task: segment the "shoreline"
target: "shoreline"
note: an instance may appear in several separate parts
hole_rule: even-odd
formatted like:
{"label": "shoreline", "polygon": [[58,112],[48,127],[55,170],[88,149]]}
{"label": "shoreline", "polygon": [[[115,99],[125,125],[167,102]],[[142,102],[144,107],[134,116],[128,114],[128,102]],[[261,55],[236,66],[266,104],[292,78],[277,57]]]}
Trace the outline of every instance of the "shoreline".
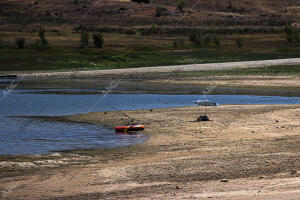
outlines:
{"label": "shoreline", "polygon": [[[249,181],[252,186],[244,193],[236,196],[253,198],[251,191],[255,184],[263,180],[267,183],[279,180],[296,180],[300,173],[300,146],[299,148],[300,136],[298,132],[300,125],[298,121],[300,105],[224,105],[215,108],[211,108],[207,111],[211,121],[207,122],[195,122],[196,118],[205,111],[203,107],[184,107],[129,111],[125,112],[133,118],[142,121],[146,126],[146,133],[151,136],[144,144],[110,150],[79,150],[52,157],[52,160],[59,164],[62,161],[68,162],[68,156],[73,155],[72,160],[69,156],[70,163],[74,158],[75,165],[69,165],[41,170],[37,173],[29,174],[20,180],[16,177],[1,178],[0,189],[7,183],[26,184],[24,188],[17,188],[10,196],[12,200],[38,190],[31,199],[38,198],[38,194],[51,199],[66,199],[70,198],[83,199],[88,195],[96,199],[102,195],[108,195],[112,198],[143,198],[145,194],[157,195],[163,198],[170,193],[180,195],[193,195],[194,191],[187,188],[183,191],[174,189],[176,185],[180,188],[184,188],[187,183],[191,188],[199,189],[199,182],[217,184],[222,179],[227,179],[231,182]],[[111,111],[53,118],[57,120],[80,122],[97,123],[111,127],[123,121],[117,111]],[[45,181],[30,184],[30,180],[37,180],[41,176],[46,176]],[[238,188],[228,184],[227,192]],[[164,188],[162,193],[156,190],[158,186]],[[44,161],[51,163],[49,158]],[[272,195],[276,195],[270,191]]]}
{"label": "shoreline", "polygon": [[117,69],[97,70],[68,71],[62,71],[40,72],[33,72],[35,71],[27,72],[8,72],[4,71],[0,73],[3,77],[4,76],[14,73],[13,74],[18,76],[22,79],[50,79],[73,78],[99,78],[107,76],[113,76],[122,77],[128,75],[133,75],[149,73],[184,72],[196,71],[217,70],[225,70],[242,68],[253,68],[273,66],[294,65],[300,65],[300,58],[290,58],[288,59],[276,59],[270,60],[248,61],[241,61],[221,63],[210,63],[198,64],[176,65],[166,66],[148,67],[126,68]]}

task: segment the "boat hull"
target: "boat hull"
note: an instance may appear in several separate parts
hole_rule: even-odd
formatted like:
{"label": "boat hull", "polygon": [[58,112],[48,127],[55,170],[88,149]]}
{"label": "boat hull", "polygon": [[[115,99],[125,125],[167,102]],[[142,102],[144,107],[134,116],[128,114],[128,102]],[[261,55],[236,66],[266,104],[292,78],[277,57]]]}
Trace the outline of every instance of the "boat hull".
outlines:
{"label": "boat hull", "polygon": [[120,132],[124,132],[137,131],[141,131],[145,129],[145,126],[143,125],[133,125],[131,126],[117,126],[115,127],[115,131]]}

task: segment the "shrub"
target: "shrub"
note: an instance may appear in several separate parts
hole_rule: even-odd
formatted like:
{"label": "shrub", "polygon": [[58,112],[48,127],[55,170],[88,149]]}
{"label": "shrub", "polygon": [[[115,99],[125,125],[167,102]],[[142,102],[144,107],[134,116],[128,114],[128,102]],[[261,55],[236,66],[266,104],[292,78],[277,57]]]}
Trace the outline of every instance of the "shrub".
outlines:
{"label": "shrub", "polygon": [[206,46],[210,46],[212,39],[211,35],[210,34],[206,34],[205,36],[204,34],[203,41],[204,45]]}
{"label": "shrub", "polygon": [[190,41],[194,44],[193,45],[200,47],[202,47],[202,38],[201,34],[197,32],[193,32],[190,37]]}
{"label": "shrub", "polygon": [[244,42],[243,38],[239,36],[239,38],[238,36],[235,40],[235,43],[238,48],[242,48],[244,46]]}
{"label": "shrub", "polygon": [[217,46],[219,47],[220,45],[220,39],[218,35],[214,34],[213,37],[213,43]]}
{"label": "shrub", "polygon": [[94,33],[93,36],[93,43],[95,48],[102,48],[103,44],[104,44],[104,40],[102,34],[100,33]]}
{"label": "shrub", "polygon": [[50,49],[50,46],[49,45],[45,45],[41,44],[41,40],[39,40],[37,39],[35,43],[31,44],[31,48],[35,50],[40,50],[38,51],[46,50]]}
{"label": "shrub", "polygon": [[287,24],[285,27],[284,33],[285,31],[285,37],[288,42],[288,43],[292,43],[293,39],[293,34],[294,30],[291,24]]}
{"label": "shrub", "polygon": [[157,26],[154,22],[152,22],[151,31],[152,34],[157,34],[159,32]]}
{"label": "shrub", "polygon": [[178,48],[179,47],[183,47],[184,45],[184,40],[182,39],[176,39],[174,40],[173,41],[173,47]]}
{"label": "shrub", "polygon": [[184,14],[183,9],[186,5],[187,4],[187,0],[179,0],[177,4],[177,9],[179,9],[180,10],[182,14]]}
{"label": "shrub", "polygon": [[295,42],[299,43],[300,41],[300,39],[299,30],[295,30],[294,33],[294,38]]}
{"label": "shrub", "polygon": [[20,38],[16,38],[15,43],[16,41],[16,44],[19,49],[23,49],[24,48],[26,43],[26,39],[22,37],[18,37]]}
{"label": "shrub", "polygon": [[81,31],[80,47],[81,48],[85,48],[89,46],[89,37],[90,37],[88,32],[84,30]]}
{"label": "shrub", "polygon": [[125,29],[125,34],[129,35],[133,35],[137,33],[136,32],[135,30],[127,29],[126,31]]}
{"label": "shrub", "polygon": [[162,15],[163,9],[162,7],[158,7],[157,6],[156,11],[155,17],[160,17]]}
{"label": "shrub", "polygon": [[150,3],[150,0],[130,0],[133,2],[140,3],[138,4],[143,3]]}
{"label": "shrub", "polygon": [[48,46],[48,42],[45,36],[45,30],[41,28],[40,28],[39,32],[39,36],[42,43],[42,45],[46,46],[47,44]]}
{"label": "shrub", "polygon": [[10,46],[10,42],[9,41],[5,41],[0,39],[0,49],[3,48],[9,48]]}

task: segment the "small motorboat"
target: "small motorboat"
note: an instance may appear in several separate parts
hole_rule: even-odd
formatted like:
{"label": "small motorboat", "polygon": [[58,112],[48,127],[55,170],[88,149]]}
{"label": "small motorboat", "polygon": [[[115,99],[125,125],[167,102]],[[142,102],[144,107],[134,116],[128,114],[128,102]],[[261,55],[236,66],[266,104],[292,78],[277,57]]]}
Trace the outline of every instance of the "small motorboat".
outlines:
{"label": "small motorboat", "polygon": [[219,104],[217,103],[206,100],[202,101],[204,100],[200,100],[192,102],[194,103],[201,106],[219,106]]}
{"label": "small motorboat", "polygon": [[146,128],[145,127],[144,125],[128,125],[126,126],[116,126],[115,129],[116,132],[123,132],[125,133],[131,131],[142,131]]}

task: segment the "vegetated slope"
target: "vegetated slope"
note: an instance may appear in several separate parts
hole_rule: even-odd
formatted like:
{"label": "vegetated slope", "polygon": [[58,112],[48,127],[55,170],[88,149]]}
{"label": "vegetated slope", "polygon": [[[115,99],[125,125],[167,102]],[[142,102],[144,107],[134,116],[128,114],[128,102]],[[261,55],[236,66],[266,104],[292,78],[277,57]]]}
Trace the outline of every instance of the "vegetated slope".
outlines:
{"label": "vegetated slope", "polygon": [[[258,27],[267,29],[271,27],[276,27],[281,26],[289,22],[298,22],[300,18],[300,2],[296,0],[251,0],[189,0],[182,13],[177,7],[177,0],[151,0],[151,3],[135,3],[128,0],[2,0],[0,3],[0,25],[9,25],[13,24],[20,25],[64,25],[66,24],[74,26],[82,25],[86,26],[113,27],[113,26],[120,27],[138,27],[151,26],[152,22],[164,27],[207,27],[216,29],[222,27]],[[158,15],[157,10],[160,10]]]}

